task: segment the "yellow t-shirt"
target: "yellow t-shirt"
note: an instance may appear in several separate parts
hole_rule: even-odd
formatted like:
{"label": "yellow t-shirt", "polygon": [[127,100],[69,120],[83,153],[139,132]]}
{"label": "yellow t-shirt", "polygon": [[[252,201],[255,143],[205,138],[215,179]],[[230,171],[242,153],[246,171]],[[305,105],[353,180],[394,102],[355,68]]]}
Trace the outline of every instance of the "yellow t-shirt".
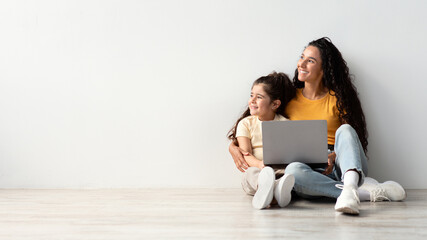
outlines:
{"label": "yellow t-shirt", "polygon": [[331,90],[331,93],[318,100],[310,100],[304,97],[302,93],[302,89],[297,89],[296,97],[291,100],[286,107],[286,112],[290,120],[326,120],[327,122],[328,144],[334,145],[335,141],[335,133],[339,126],[342,124],[339,118],[339,113],[338,108],[336,104],[337,98],[331,94],[335,94]]}
{"label": "yellow t-shirt", "polygon": [[[263,160],[263,155],[262,134],[261,121],[259,120],[257,116],[248,116],[240,121],[238,124],[236,132],[236,137],[247,137],[249,138],[251,142],[253,155],[259,160]],[[272,121],[284,121],[289,120],[281,115],[277,114],[276,114],[274,120]]]}

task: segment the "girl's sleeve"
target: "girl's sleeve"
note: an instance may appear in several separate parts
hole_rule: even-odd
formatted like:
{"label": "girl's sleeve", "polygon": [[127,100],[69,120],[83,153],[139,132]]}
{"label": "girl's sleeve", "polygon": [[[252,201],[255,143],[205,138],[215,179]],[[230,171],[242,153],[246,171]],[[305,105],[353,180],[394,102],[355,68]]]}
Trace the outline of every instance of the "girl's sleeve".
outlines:
{"label": "girl's sleeve", "polygon": [[250,123],[248,119],[247,118],[243,118],[238,124],[236,132],[236,137],[246,137],[251,138],[250,129]]}

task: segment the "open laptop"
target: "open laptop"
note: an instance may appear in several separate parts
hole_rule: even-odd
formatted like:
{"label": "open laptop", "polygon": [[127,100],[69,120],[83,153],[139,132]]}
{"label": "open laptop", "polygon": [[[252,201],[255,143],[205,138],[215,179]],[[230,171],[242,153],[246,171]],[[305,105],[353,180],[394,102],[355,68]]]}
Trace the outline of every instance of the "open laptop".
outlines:
{"label": "open laptop", "polygon": [[288,164],[292,162],[301,162],[311,164],[327,163],[328,150],[327,137],[327,124],[326,120],[304,120],[300,121],[262,121],[263,155],[264,165]]}

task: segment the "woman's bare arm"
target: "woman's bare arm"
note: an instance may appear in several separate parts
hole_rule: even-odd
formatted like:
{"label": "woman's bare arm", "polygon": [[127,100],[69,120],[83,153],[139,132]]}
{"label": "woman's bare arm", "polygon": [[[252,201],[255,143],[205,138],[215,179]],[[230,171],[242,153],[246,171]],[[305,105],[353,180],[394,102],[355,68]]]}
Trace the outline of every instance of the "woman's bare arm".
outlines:
{"label": "woman's bare arm", "polygon": [[253,157],[252,145],[249,138],[247,137],[238,137],[237,140],[240,148],[245,151],[249,153],[248,155],[244,155],[244,158],[249,167],[254,167],[263,168],[264,166],[263,161],[258,159],[254,156]]}
{"label": "woman's bare arm", "polygon": [[229,146],[229,151],[231,155],[238,170],[242,172],[246,172],[245,171],[249,166],[244,157],[244,155],[246,155],[250,154],[246,151],[245,151],[239,147],[233,142],[231,142]]}

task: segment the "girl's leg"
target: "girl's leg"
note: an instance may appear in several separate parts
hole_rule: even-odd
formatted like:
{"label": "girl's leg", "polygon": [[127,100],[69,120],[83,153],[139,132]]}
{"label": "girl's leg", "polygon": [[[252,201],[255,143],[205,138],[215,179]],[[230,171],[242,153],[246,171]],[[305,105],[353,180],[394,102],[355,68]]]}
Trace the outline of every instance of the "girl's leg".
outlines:
{"label": "girl's leg", "polygon": [[258,177],[261,170],[262,169],[260,169],[256,167],[249,167],[243,174],[242,178],[242,182],[241,182],[243,190],[249,195],[251,195],[253,196],[256,192],[258,188]]}

